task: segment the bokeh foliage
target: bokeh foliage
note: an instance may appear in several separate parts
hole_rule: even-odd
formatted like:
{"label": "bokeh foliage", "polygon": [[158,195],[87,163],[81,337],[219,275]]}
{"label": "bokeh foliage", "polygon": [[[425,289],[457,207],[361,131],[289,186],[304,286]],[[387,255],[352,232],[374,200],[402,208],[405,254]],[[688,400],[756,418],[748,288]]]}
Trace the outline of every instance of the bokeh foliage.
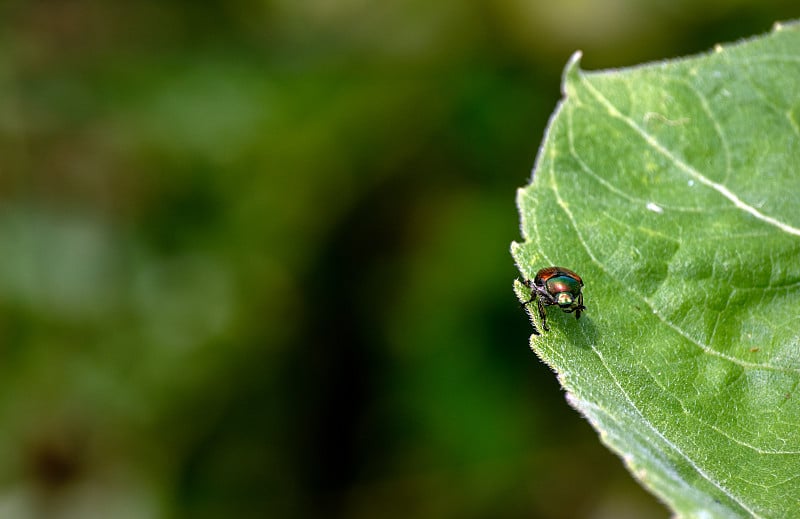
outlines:
{"label": "bokeh foliage", "polygon": [[598,445],[591,429],[566,406],[552,376],[525,347],[529,328],[509,289],[516,272],[506,249],[519,236],[513,190],[526,182],[546,120],[558,97],[559,72],[574,48],[583,48],[586,68],[621,65],[682,54],[767,29],[774,20],[791,16],[790,2],[618,2],[613,8],[584,1],[557,7],[541,2],[367,2],[283,1],[184,2],[71,0],[64,2],[6,2],[0,8],[0,287],[0,515],[4,517],[423,517],[566,517],[666,514],[628,478],[618,461]]}

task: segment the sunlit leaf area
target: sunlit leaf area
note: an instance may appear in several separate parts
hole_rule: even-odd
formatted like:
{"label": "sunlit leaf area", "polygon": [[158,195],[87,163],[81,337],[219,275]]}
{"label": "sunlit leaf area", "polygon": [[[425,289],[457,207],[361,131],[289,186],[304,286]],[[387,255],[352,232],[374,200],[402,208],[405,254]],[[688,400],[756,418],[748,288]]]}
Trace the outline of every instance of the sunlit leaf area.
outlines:
{"label": "sunlit leaf area", "polygon": [[[797,16],[792,1],[620,2],[510,0],[502,2],[341,1],[237,0],[229,2],[67,0],[2,3],[0,16],[0,519],[143,518],[668,518],[670,511],[635,481],[586,420],[569,406],[555,374],[529,350],[530,322],[511,289],[518,272],[508,244],[522,240],[515,190],[528,183],[548,119],[561,97],[561,73],[574,51],[583,50],[582,70],[615,68],[705,51],[717,44],[769,31],[775,21]],[[538,229],[569,258],[576,239],[556,225]],[[592,268],[585,280],[587,315],[620,298],[592,299]],[[579,215],[584,193],[573,191],[569,203]],[[612,310],[624,330],[627,306]]]}
{"label": "sunlit leaf area", "polygon": [[[550,123],[531,186],[518,192],[525,241],[511,247],[525,277],[561,283],[562,270],[527,273],[532,265],[568,262],[591,282],[578,296],[600,302],[581,323],[558,321],[557,331],[532,337],[532,349],[557,372],[571,403],[589,418],[605,443],[620,454],[636,478],[664,499],[679,517],[744,518],[794,517],[800,509],[800,403],[795,394],[800,381],[800,310],[800,229],[797,206],[800,189],[800,127],[797,123],[800,94],[794,87],[800,74],[800,24],[776,24],[773,32],[689,58],[621,70],[584,73],[575,54],[564,75],[565,98]],[[577,316],[581,305],[562,298],[566,309]],[[544,230],[562,229],[560,236]],[[531,299],[523,288],[521,300]]]}

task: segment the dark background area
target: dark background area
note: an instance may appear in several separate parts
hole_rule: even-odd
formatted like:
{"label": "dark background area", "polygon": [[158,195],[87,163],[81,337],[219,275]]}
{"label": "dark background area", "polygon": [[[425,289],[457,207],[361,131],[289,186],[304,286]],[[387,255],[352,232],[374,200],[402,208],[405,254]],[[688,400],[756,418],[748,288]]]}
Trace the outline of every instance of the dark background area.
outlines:
{"label": "dark background area", "polygon": [[573,51],[581,49],[584,69],[618,67],[709,50],[714,44],[769,31],[773,22],[797,16],[794,1],[483,1],[243,0],[220,2],[66,0],[2,3],[0,16],[0,518],[273,518],[667,518],[669,512],[636,484],[587,423],[566,404],[555,377],[528,349],[529,324],[510,290],[517,273],[508,250],[519,235],[514,190],[527,182],[546,123],[560,96],[560,71]]}

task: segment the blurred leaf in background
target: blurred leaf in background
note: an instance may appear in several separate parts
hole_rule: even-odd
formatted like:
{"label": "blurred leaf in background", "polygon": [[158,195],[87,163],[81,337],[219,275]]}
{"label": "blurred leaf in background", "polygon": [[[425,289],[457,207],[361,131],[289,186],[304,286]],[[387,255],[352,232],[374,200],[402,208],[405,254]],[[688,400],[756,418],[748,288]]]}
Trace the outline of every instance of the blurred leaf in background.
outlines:
{"label": "blurred leaf in background", "polygon": [[765,29],[793,11],[789,2],[618,3],[464,2],[249,1],[195,2],[6,1],[0,10],[0,323],[0,517],[400,517],[664,517],[666,512],[630,480],[619,462],[600,446],[590,428],[565,405],[555,380],[525,347],[530,329],[509,288],[516,272],[506,250],[518,235],[513,193],[528,177],[544,125],[557,100],[560,70],[574,49],[583,48],[585,68],[616,66],[692,52]]}

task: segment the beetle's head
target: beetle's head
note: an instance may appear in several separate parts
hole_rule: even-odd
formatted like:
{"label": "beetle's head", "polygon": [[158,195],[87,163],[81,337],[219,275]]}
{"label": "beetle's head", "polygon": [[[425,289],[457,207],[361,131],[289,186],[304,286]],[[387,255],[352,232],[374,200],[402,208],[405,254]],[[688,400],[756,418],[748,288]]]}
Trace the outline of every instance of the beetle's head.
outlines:
{"label": "beetle's head", "polygon": [[557,295],[556,300],[556,304],[563,309],[569,308],[574,304],[574,299],[571,293],[567,292],[562,292]]}

